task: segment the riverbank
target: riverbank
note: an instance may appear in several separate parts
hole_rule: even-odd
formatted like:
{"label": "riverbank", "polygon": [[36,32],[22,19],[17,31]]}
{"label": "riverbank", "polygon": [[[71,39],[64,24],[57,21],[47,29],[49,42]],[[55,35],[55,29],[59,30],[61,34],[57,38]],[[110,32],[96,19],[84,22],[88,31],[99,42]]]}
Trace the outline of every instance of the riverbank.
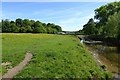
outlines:
{"label": "riverbank", "polygon": [[116,38],[106,37],[103,35],[90,35],[92,36],[88,35],[90,36],[85,36],[84,38],[89,41],[92,41],[90,40],[95,41],[101,41],[105,44],[109,46],[115,46],[120,47],[120,40]]}
{"label": "riverbank", "polygon": [[[120,79],[120,74],[119,71],[120,73],[119,69],[120,71],[118,63],[114,63],[111,59],[110,61],[109,58],[108,58],[104,55],[102,55],[107,53],[100,53],[100,52],[96,47],[88,45],[85,44],[86,48],[90,51],[91,55],[93,55],[94,58],[100,67],[102,66],[100,65],[106,65],[107,67],[106,66],[107,71],[111,72],[113,76],[113,77],[118,78],[119,77]],[[118,55],[114,55],[112,56],[116,56]],[[119,54],[119,56],[120,56],[120,55]],[[112,59],[113,59],[113,58],[112,57]],[[118,59],[118,58],[117,57],[117,59]]]}
{"label": "riverbank", "polygon": [[103,41],[99,41],[100,42],[102,43],[95,43],[98,42],[97,40],[95,41],[91,40],[93,39],[88,39],[88,35],[87,37],[82,35],[83,36],[77,36],[80,38],[81,42],[83,42],[86,48],[90,51],[91,55],[93,55],[94,59],[95,59],[99,66],[104,65],[108,66],[107,67],[107,70],[111,72],[113,76],[113,77],[118,78],[119,77],[120,79],[120,70],[119,72],[120,68],[118,67],[120,67],[119,63],[120,65],[120,62],[117,60],[119,60],[120,54],[118,51],[116,46],[105,45],[108,43],[105,44]]}

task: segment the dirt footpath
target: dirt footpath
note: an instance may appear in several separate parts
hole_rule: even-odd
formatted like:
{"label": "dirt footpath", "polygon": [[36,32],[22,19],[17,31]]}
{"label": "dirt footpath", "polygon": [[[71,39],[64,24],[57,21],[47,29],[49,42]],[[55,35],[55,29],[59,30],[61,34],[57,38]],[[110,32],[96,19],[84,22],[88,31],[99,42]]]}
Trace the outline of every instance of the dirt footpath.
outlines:
{"label": "dirt footpath", "polygon": [[11,79],[18,73],[22,70],[31,59],[32,58],[32,54],[30,52],[26,54],[24,60],[18,64],[18,65],[13,68],[9,70],[8,71],[5,75],[2,76],[2,79],[8,78],[6,79]]}

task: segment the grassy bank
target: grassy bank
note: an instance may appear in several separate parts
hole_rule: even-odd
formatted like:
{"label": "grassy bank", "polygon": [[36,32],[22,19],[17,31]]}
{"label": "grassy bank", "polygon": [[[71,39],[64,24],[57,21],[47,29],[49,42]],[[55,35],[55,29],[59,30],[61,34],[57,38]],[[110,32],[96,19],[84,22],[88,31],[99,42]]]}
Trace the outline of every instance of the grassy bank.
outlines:
{"label": "grassy bank", "polygon": [[61,35],[43,34],[3,34],[2,37],[2,45],[3,49],[2,53],[3,58],[2,62],[8,62],[12,63],[8,66],[1,67],[3,68],[3,73],[5,73],[7,68],[13,67],[19,63],[24,57],[24,56],[28,50],[29,51],[33,53],[33,57],[29,64],[17,75],[16,74],[15,78],[90,78],[94,77],[101,78],[106,78],[108,77],[108,73],[103,71],[98,67],[93,58],[88,52],[82,44],[81,45],[79,39],[73,36],[67,35]]}

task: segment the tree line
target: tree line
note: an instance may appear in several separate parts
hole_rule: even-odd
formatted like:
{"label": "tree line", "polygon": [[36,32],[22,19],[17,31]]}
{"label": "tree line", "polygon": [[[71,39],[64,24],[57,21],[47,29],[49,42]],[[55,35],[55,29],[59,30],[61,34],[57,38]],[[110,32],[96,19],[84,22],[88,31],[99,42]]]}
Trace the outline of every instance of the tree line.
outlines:
{"label": "tree line", "polygon": [[7,19],[3,20],[2,19],[2,23],[1,21],[0,24],[2,24],[0,30],[2,27],[2,32],[5,33],[45,33],[54,34],[58,32],[61,32],[62,30],[62,28],[58,25],[53,24],[55,23],[46,23],[48,24],[44,23],[40,22],[41,21],[36,21],[27,19],[21,20],[23,19],[19,18],[14,21],[11,20],[11,21]]}
{"label": "tree line", "polygon": [[[105,35],[103,36],[108,37],[119,38],[120,36],[120,1],[118,2],[113,2],[109,3],[106,5],[104,5],[96,9],[95,10],[95,15],[93,20],[93,18],[89,19],[88,23],[83,26],[83,30],[81,30],[85,33],[83,34],[92,35]],[[98,20],[95,22],[94,19]]]}
{"label": "tree line", "polygon": [[89,19],[89,21],[84,25],[82,30],[79,31],[82,31],[84,34],[89,35],[98,35],[105,36],[102,38],[114,38],[120,40],[120,1],[116,2],[112,2],[102,6],[96,9],[95,10],[95,15],[93,20],[93,18]]}

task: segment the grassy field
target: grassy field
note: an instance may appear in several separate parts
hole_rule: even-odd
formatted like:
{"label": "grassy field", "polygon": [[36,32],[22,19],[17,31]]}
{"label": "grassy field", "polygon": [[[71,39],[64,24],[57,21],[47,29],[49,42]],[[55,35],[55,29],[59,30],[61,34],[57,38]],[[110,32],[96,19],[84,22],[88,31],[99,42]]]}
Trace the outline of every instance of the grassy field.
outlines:
{"label": "grassy field", "polygon": [[6,72],[7,68],[11,68],[20,63],[24,57],[24,56],[28,50],[29,51],[32,52],[33,56],[32,60],[29,63],[19,74],[14,77],[16,78],[89,78],[96,77],[103,78],[108,77],[109,73],[107,72],[101,71],[103,70],[99,68],[95,62],[93,58],[88,52],[83,45],[82,45],[77,37],[68,35],[62,35],[44,34],[21,34],[15,33],[17,34],[9,33],[4,33],[2,36],[2,63],[6,62],[10,62],[11,64],[7,66],[2,67],[3,71],[3,75]]}

